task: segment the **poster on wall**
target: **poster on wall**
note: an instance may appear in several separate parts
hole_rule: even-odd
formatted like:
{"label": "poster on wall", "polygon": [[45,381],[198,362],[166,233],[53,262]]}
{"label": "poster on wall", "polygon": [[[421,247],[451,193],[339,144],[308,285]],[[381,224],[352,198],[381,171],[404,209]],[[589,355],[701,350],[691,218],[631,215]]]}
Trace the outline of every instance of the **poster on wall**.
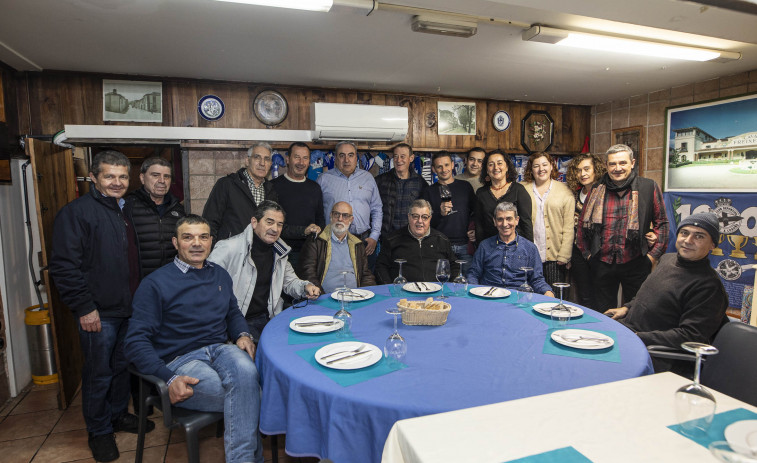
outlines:
{"label": "poster on wall", "polygon": [[438,102],[438,135],[476,135],[476,102]]}
{"label": "poster on wall", "polygon": [[757,94],[743,96],[669,108],[666,112],[667,135],[664,191],[732,192],[757,191]]}
{"label": "poster on wall", "polygon": [[162,82],[128,81],[103,79],[103,121],[162,122]]}
{"label": "poster on wall", "polygon": [[742,309],[742,317],[746,316],[743,310],[751,305],[757,260],[757,198],[755,194],[735,193],[688,193],[664,192],[666,210],[671,232],[667,252],[675,252],[676,231],[681,220],[695,213],[712,211],[718,216],[720,228],[719,241],[709,257],[712,266],[720,276],[729,298],[729,307]]}

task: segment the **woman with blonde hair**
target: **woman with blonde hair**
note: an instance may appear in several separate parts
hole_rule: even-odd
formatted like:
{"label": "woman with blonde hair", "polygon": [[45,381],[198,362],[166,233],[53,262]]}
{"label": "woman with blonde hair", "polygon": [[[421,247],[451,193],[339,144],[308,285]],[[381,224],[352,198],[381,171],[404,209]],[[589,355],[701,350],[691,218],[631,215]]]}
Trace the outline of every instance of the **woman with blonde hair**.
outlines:
{"label": "woman with blonde hair", "polygon": [[530,155],[524,173],[524,180],[522,184],[531,198],[531,214],[533,227],[534,243],[537,247],[542,261],[544,277],[549,284],[567,281],[568,271],[574,240],[574,226],[575,198],[569,188],[563,183],[557,180],[558,171],[555,159],[547,153],[537,152]]}

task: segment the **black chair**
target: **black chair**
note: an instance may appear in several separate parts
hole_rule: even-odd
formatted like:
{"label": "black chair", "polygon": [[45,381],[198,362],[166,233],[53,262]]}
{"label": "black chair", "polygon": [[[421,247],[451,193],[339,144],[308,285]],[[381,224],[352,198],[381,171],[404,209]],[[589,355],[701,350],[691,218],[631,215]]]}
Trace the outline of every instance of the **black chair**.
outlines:
{"label": "black chair", "polygon": [[[757,327],[738,322],[731,322],[724,325],[717,334],[712,345],[718,349],[720,353],[704,359],[700,377],[702,384],[727,395],[757,407],[757,350]],[[694,361],[695,355],[664,346],[648,346],[648,350],[651,356],[661,358],[676,360]]]}

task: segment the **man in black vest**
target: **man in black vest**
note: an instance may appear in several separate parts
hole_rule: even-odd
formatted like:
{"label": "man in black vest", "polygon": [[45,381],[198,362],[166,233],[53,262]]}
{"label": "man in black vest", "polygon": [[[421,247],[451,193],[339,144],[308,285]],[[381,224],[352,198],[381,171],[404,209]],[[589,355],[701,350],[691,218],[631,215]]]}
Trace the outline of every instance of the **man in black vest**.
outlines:
{"label": "man in black vest", "polygon": [[176,197],[169,192],[172,181],[172,166],[168,160],[158,157],[152,157],[144,160],[141,166],[140,175],[142,187],[126,197],[126,205],[124,211],[131,220],[136,231],[140,258],[141,278],[145,277],[162,266],[172,261],[177,252],[172,243],[172,239],[177,221],[186,214],[183,206]]}

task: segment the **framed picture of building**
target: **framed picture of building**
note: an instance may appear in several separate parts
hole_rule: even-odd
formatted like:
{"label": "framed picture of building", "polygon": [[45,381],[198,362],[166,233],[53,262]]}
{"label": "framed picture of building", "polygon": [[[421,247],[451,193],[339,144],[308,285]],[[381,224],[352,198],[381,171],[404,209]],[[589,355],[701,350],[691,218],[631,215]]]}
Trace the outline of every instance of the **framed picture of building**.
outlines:
{"label": "framed picture of building", "polygon": [[108,80],[103,78],[103,121],[162,122],[162,82]]}
{"label": "framed picture of building", "polygon": [[666,112],[666,127],[667,141],[666,145],[664,191],[716,192],[757,192],[757,93],[742,96],[668,108]]}
{"label": "framed picture of building", "polygon": [[635,127],[630,127],[612,130],[612,145],[619,144],[624,144],[628,146],[633,150],[635,162],[634,168],[637,174],[643,176],[644,170],[644,126],[633,126]]}
{"label": "framed picture of building", "polygon": [[437,131],[439,135],[476,135],[476,102],[445,102],[439,101],[437,104]]}

